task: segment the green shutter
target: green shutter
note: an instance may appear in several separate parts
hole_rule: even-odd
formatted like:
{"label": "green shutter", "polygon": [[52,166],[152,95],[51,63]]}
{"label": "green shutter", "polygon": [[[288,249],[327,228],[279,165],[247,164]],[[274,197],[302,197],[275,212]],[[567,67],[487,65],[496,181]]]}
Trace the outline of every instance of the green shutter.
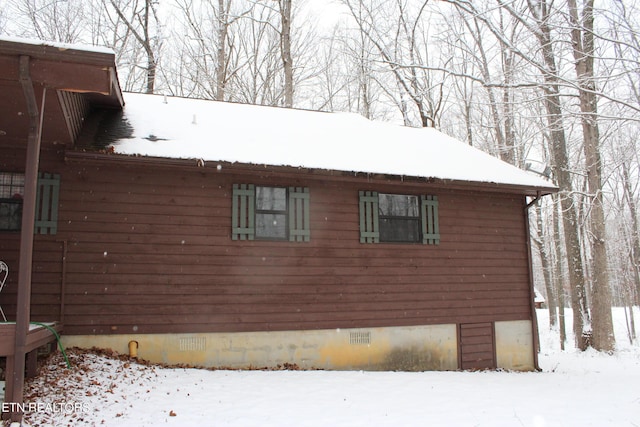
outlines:
{"label": "green shutter", "polygon": [[360,225],[360,243],[379,243],[379,230],[378,207],[378,192],[363,191],[359,191],[359,203]]}
{"label": "green shutter", "polygon": [[255,232],[255,188],[253,184],[234,184],[232,196],[232,240],[254,240]]}
{"label": "green shutter", "polygon": [[425,244],[439,244],[440,240],[438,213],[438,201],[437,196],[421,196],[421,203],[422,226],[423,242]]}
{"label": "green shutter", "polygon": [[289,209],[288,213],[289,219],[289,241],[308,242],[310,239],[309,210],[309,189],[301,187],[289,187]]}
{"label": "green shutter", "polygon": [[60,175],[56,174],[40,173],[38,178],[37,189],[36,202],[35,221],[34,225],[36,234],[51,234],[53,235],[57,233],[58,207],[59,201]]}

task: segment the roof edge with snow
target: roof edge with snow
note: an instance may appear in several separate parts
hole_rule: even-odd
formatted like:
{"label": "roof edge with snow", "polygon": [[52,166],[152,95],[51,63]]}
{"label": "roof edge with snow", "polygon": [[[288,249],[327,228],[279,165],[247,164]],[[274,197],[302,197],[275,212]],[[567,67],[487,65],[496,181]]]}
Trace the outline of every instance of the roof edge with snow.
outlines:
{"label": "roof edge with snow", "polygon": [[[552,183],[541,177],[520,169],[451,137],[433,128],[413,128],[369,120],[355,113],[333,113],[144,94],[124,93],[126,104],[119,125],[119,135],[112,140],[112,151],[117,154],[144,156],[153,159],[201,159],[207,162],[225,162],[229,164],[262,165],[322,170],[329,174],[336,172],[399,177],[450,185],[508,189],[531,195],[547,194],[558,190]],[[127,135],[122,134],[123,127],[129,130]],[[108,134],[110,129],[103,129],[103,134]]]}

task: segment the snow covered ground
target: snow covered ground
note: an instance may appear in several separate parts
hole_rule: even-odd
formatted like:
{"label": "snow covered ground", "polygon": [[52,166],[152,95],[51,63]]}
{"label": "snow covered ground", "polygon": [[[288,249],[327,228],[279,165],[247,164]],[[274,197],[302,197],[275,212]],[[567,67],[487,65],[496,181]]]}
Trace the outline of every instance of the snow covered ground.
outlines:
{"label": "snow covered ground", "polygon": [[557,332],[548,330],[548,312],[539,309],[542,348],[539,359],[543,372],[522,373],[502,372],[434,372],[414,373],[392,372],[266,371],[213,371],[193,369],[171,369],[134,363],[126,359],[103,354],[68,351],[74,369],[67,370],[61,357],[53,358],[38,377],[28,383],[26,402],[36,410],[25,415],[25,421],[33,426],[280,426],[636,426],[640,425],[640,344],[629,344],[623,309],[615,309],[618,352],[611,356],[593,352],[560,351]]}

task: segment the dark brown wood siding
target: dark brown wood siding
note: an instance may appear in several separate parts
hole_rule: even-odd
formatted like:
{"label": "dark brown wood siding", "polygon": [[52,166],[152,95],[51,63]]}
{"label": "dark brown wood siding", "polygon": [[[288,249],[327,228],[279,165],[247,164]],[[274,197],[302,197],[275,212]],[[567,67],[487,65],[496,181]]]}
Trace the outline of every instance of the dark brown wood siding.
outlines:
{"label": "dark brown wood siding", "polygon": [[[61,174],[59,222],[56,236],[37,236],[34,258],[33,318],[42,319],[60,314],[60,304],[64,302],[65,334],[141,333],[287,330],[486,322],[531,319],[523,195],[454,190],[423,183],[342,175],[329,177],[303,171],[280,174],[259,166],[241,173],[238,169],[186,167],[154,166],[145,161],[125,167],[118,160],[57,162],[51,155],[39,169]],[[309,242],[231,240],[231,191],[234,183],[309,187],[311,238]],[[360,244],[359,235],[358,190],[439,196],[440,245],[404,244]],[[8,258],[15,268],[14,237],[2,235],[0,258]],[[14,313],[11,285],[0,300],[10,316]]]}
{"label": "dark brown wood siding", "polygon": [[[34,250],[32,280],[32,298],[31,321],[46,321],[59,320],[61,313],[61,299],[63,243],[56,235],[43,235],[35,234],[34,239]],[[10,272],[4,289],[0,295],[0,304],[3,308],[9,320],[15,320],[15,304],[17,296],[19,258],[20,240],[20,232],[8,232],[0,231],[0,259],[8,264]],[[4,144],[0,146],[0,172],[24,172],[25,160],[24,144]],[[63,165],[63,149],[59,148],[43,149],[41,153],[41,170],[47,172],[60,169]]]}
{"label": "dark brown wood siding", "polygon": [[[25,98],[21,85],[16,81],[8,81],[0,78],[0,92],[2,99],[0,106],[0,145],[15,143],[26,145],[29,128],[29,123]],[[42,147],[55,145],[72,144],[69,132],[56,90],[47,90],[45,95],[42,86],[35,84],[34,89],[38,110],[42,110],[42,97],[45,97],[44,109],[45,115],[43,122],[42,137]],[[0,57],[0,76],[6,71],[5,66],[8,59]],[[11,67],[18,67],[17,59],[11,62]],[[24,163],[20,166],[24,169]],[[70,106],[69,112],[73,111]]]}

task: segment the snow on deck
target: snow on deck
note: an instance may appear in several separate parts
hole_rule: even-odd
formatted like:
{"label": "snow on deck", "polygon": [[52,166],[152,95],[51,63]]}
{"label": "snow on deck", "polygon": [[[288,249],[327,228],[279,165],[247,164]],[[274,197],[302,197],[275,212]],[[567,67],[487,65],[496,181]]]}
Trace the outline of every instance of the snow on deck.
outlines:
{"label": "snow on deck", "polygon": [[125,118],[134,130],[131,138],[121,138],[113,144],[115,153],[171,158],[195,158],[204,160],[370,173],[523,186],[532,188],[553,189],[553,183],[517,168],[432,128],[411,128],[388,123],[371,121],[352,113],[332,113],[141,94],[125,93]]}

